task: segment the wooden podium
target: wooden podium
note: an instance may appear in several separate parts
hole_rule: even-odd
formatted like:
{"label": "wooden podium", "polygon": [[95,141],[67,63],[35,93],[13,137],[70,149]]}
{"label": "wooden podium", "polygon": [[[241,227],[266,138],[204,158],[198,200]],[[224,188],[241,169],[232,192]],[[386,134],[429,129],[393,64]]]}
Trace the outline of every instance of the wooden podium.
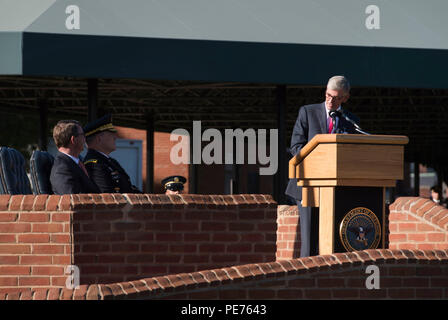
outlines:
{"label": "wooden podium", "polygon": [[289,160],[289,178],[297,178],[297,184],[302,187],[302,206],[313,207],[319,207],[319,255],[373,248],[385,248],[385,187],[395,187],[397,180],[403,180],[404,145],[410,140],[405,136],[375,135],[343,134],[319,134],[303,147],[298,155]]}

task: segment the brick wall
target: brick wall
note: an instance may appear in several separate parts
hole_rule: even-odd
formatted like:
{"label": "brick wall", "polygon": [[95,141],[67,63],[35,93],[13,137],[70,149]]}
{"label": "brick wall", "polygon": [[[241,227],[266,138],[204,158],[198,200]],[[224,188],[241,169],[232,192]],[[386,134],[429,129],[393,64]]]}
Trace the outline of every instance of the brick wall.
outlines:
{"label": "brick wall", "polygon": [[10,291],[18,291],[22,288],[35,287],[60,287],[65,285],[66,277],[64,273],[65,266],[70,265],[72,260],[71,245],[71,215],[69,211],[69,200],[67,196],[63,198],[44,195],[35,196],[31,195],[1,195],[0,200],[0,292]]}
{"label": "brick wall", "polygon": [[277,246],[276,259],[279,260],[296,258],[300,257],[300,250],[301,242],[300,233],[299,216],[298,209],[296,205],[291,206],[289,205],[279,205],[277,212]]}
{"label": "brick wall", "polygon": [[439,249],[448,249],[448,209],[438,205],[430,200],[416,197],[403,197],[397,199],[394,203],[390,205],[389,226],[390,233],[389,238],[389,248],[394,249],[418,249],[422,250]]}
{"label": "brick wall", "polygon": [[[277,206],[270,196],[262,195],[209,196],[201,195],[183,195],[179,196],[102,194],[98,195],[35,196],[31,195],[0,195],[0,299],[83,299],[136,298],[161,299],[165,298],[236,299],[321,299],[341,299],[345,298],[388,299],[448,298],[448,281],[447,210],[421,198],[399,198],[390,207],[390,250],[372,250],[296,259],[300,248],[297,207],[293,206]],[[71,263],[81,268],[81,287],[74,291],[65,289],[64,268]],[[378,265],[381,273],[381,290],[366,290],[366,267],[370,264]]]}
{"label": "brick wall", "polygon": [[82,195],[0,196],[0,290],[18,290],[29,287],[65,287],[64,267],[72,263],[80,268],[81,284],[116,282],[133,280],[160,275],[195,271],[248,263],[275,261],[276,243],[276,204],[269,195],[202,196],[198,195],[134,195],[103,194],[99,195]]}
{"label": "brick wall", "polygon": [[[56,289],[48,289],[29,290],[21,294],[0,294],[0,299],[51,299],[73,300],[134,299],[206,299],[210,300],[279,299],[439,299],[448,299],[448,250],[394,250],[380,249],[295,259],[264,263],[251,264],[197,272],[163,276],[122,283],[85,285],[76,290]],[[366,283],[373,283],[367,278],[372,274],[366,271],[369,265],[376,265],[379,282],[377,289],[368,289]]]}

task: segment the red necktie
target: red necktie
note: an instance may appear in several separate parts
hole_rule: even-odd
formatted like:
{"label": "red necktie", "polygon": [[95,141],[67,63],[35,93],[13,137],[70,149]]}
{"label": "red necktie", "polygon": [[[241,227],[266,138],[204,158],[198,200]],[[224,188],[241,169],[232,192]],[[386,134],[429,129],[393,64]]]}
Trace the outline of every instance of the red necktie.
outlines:
{"label": "red necktie", "polygon": [[89,175],[82,161],[79,161],[78,164],[87,176],[88,178],[89,176]]}
{"label": "red necktie", "polygon": [[331,134],[333,129],[333,122],[331,117],[328,118],[329,122],[329,126],[328,133]]}

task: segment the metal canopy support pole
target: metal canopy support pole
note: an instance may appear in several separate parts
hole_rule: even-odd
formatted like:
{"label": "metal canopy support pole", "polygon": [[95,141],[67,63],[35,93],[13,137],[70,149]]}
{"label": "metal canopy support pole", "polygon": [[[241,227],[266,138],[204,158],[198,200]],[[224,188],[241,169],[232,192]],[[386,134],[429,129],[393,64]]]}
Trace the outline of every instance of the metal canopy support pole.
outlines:
{"label": "metal canopy support pole", "polygon": [[274,187],[273,196],[278,204],[286,204],[286,198],[284,192],[286,188],[287,179],[287,175],[288,167],[287,169],[286,144],[286,85],[278,85],[276,89],[277,113],[278,142],[278,168],[277,172],[274,176]]}
{"label": "metal canopy support pole", "polygon": [[90,122],[97,119],[98,117],[98,79],[88,79],[88,122]]}
{"label": "metal canopy support pole", "polygon": [[194,158],[193,154],[194,152],[193,125],[192,125],[189,130],[190,134],[190,140],[189,144],[190,154],[189,175],[188,180],[189,185],[189,189],[188,193],[191,194],[197,194],[198,192],[198,168],[199,164],[195,164],[194,162]]}
{"label": "metal canopy support pole", "polygon": [[39,99],[38,102],[40,120],[39,133],[39,149],[42,151],[47,151],[48,131],[48,105],[47,107],[48,100],[44,99]]}
{"label": "metal canopy support pole", "polygon": [[154,193],[154,117],[151,111],[146,114],[146,193]]}

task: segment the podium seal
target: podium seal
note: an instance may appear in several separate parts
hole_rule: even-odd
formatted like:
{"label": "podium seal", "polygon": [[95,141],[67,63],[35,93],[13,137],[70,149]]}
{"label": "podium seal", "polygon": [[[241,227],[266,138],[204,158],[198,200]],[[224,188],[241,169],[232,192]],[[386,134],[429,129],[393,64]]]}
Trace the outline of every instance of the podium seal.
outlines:
{"label": "podium seal", "polygon": [[362,207],[358,207],[349,211],[344,217],[340,225],[339,231],[340,239],[344,247],[348,251],[356,251],[370,249],[375,249],[377,248],[381,238],[381,228],[380,223],[377,217],[370,209]]}

